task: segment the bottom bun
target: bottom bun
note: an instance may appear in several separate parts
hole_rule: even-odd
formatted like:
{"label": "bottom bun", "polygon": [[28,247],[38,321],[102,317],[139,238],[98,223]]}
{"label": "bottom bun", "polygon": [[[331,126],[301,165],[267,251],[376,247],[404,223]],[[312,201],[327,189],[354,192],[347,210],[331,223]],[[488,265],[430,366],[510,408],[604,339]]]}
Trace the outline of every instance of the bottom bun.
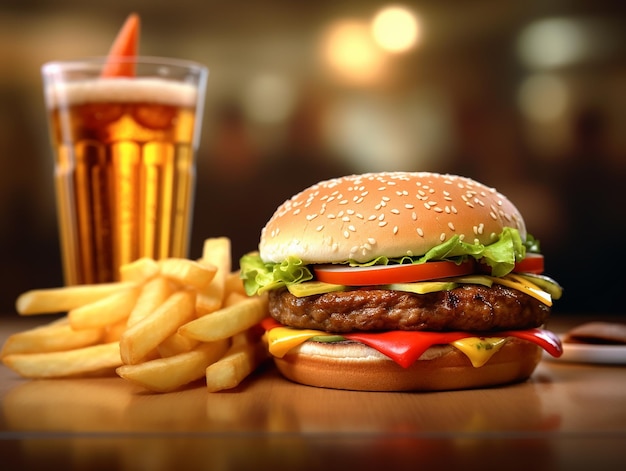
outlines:
{"label": "bottom bun", "polygon": [[475,368],[465,354],[450,345],[432,347],[408,368],[404,368],[377,351],[363,344],[354,342],[328,343],[309,341],[292,350],[282,358],[274,358],[275,364],[283,376],[296,383],[325,388],[367,391],[437,391],[482,388],[524,381],[533,373],[542,356],[542,349],[533,343],[509,337],[504,346],[483,366]]}

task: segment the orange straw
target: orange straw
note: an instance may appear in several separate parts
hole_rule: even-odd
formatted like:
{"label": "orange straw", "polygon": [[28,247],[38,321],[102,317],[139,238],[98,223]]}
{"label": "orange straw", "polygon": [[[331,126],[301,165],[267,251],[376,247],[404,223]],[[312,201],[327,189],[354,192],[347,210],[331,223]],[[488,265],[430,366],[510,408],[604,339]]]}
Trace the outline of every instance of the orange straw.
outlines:
{"label": "orange straw", "polygon": [[103,70],[102,77],[135,76],[134,62],[117,62],[116,59],[137,56],[139,44],[140,28],[140,18],[136,13],[132,13],[128,17],[115,39],[108,53],[108,61]]}

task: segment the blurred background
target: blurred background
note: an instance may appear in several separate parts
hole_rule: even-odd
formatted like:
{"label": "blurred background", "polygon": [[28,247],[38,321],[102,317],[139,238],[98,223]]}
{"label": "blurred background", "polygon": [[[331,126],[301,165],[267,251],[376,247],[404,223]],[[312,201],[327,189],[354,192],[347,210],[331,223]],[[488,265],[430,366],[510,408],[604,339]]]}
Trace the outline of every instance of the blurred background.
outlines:
{"label": "blurred background", "polygon": [[625,313],[618,295],[626,286],[620,247],[626,232],[624,198],[618,191],[626,182],[626,2],[602,0],[427,0],[396,3],[370,0],[263,1],[55,0],[1,0],[0,13],[0,313],[13,313],[15,297],[27,289],[62,285],[52,174],[53,170],[39,68],[45,61],[105,54],[127,15],[134,10],[142,16],[142,55],[174,56],[202,62],[210,68],[202,141],[200,148],[191,257],[199,257],[204,238],[225,235],[232,239],[235,262],[245,252],[256,249],[260,230],[277,206],[294,193],[322,179],[349,173],[388,170],[422,170],[459,173],[480,180],[506,194],[523,212],[530,232],[541,241],[548,272],[566,288],[563,299],[555,304],[554,312]]}

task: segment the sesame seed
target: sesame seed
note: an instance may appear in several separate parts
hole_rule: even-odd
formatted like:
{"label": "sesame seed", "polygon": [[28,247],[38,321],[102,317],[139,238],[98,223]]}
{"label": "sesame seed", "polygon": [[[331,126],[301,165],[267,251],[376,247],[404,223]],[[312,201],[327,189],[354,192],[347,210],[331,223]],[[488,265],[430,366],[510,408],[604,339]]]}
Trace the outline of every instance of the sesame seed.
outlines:
{"label": "sesame seed", "polygon": [[381,221],[377,224],[381,227],[383,227],[387,225],[388,223],[385,221]]}
{"label": "sesame seed", "polygon": [[370,238],[367,239],[369,244],[374,245],[376,245],[376,239],[370,237]]}
{"label": "sesame seed", "polygon": [[317,217],[319,215],[317,214],[310,214],[306,216],[307,221],[311,221]]}
{"label": "sesame seed", "polygon": [[412,204],[407,203],[406,205],[405,203],[405,208],[408,209],[413,209],[414,207],[414,205]]}
{"label": "sesame seed", "polygon": [[429,203],[425,202],[424,205],[425,208],[429,210],[431,209],[431,205],[430,207]]}
{"label": "sesame seed", "polygon": [[399,210],[394,208],[395,209],[391,209],[390,212],[397,215],[401,213],[400,212]]}
{"label": "sesame seed", "polygon": [[495,220],[499,219],[498,218],[496,214],[492,211],[490,213],[491,218]]}
{"label": "sesame seed", "polygon": [[377,216],[373,214],[369,216],[368,219],[370,221],[376,220],[377,218]]}
{"label": "sesame seed", "polygon": [[419,236],[424,237],[424,233],[422,229],[421,228],[417,228],[416,230]]}
{"label": "sesame seed", "polygon": [[446,237],[446,234],[442,232],[443,233],[441,233],[439,238],[441,242],[445,241]]}
{"label": "sesame seed", "polygon": [[348,229],[352,232],[356,232],[356,230],[355,226],[351,225],[347,227],[349,228]]}
{"label": "sesame seed", "polygon": [[394,235],[398,233],[399,230],[398,226],[394,226],[393,231],[393,233]]}
{"label": "sesame seed", "polygon": [[321,231],[324,229],[324,225],[319,225],[316,227],[316,231],[320,232]]}
{"label": "sesame seed", "polygon": [[345,215],[342,219],[342,221],[347,222],[351,221],[350,220],[350,217],[346,216]]}
{"label": "sesame seed", "polygon": [[350,234],[348,230],[345,230],[343,233],[344,236],[347,240],[350,236]]}
{"label": "sesame seed", "polygon": [[415,211],[413,211],[411,216],[413,221],[416,221],[417,219],[417,215]]}
{"label": "sesame seed", "polygon": [[448,222],[448,226],[451,231],[455,231],[455,227],[453,223],[452,222]]}

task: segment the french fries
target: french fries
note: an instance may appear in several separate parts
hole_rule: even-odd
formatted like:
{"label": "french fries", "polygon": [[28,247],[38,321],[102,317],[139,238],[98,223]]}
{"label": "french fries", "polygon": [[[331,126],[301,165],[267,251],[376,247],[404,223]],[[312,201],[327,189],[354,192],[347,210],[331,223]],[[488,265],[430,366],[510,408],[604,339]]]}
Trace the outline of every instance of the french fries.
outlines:
{"label": "french fries", "polygon": [[258,297],[256,298],[250,298],[236,304],[228,306],[207,316],[200,317],[181,326],[178,330],[182,335],[202,341],[208,342],[231,337],[239,332],[249,329],[258,323],[266,316],[267,308],[267,297]]}
{"label": "french fries", "polygon": [[[56,322],[21,332],[15,334],[9,337],[5,343],[2,350],[2,357],[12,354],[21,353],[39,353],[70,350],[96,344],[103,338],[104,334],[103,329],[88,329],[76,330],[72,328],[68,322]],[[67,317],[63,320],[67,321]]]}
{"label": "french fries", "polygon": [[41,353],[18,353],[5,356],[3,360],[6,365],[28,378],[50,378],[80,375],[114,369],[122,364],[118,342],[112,342],[84,347],[71,350]]}
{"label": "french fries", "polygon": [[208,391],[213,392],[236,387],[267,358],[266,348],[254,327],[268,314],[266,296],[247,297],[237,271],[231,269],[231,243],[226,237],[205,240],[201,258],[195,261],[179,258],[156,260],[143,258],[125,265],[120,270],[120,282],[34,290],[22,294],[16,301],[16,309],[20,315],[67,313],[63,317],[50,323],[11,335],[5,343],[0,354],[5,365],[27,378],[52,378],[116,373],[122,378],[154,392],[170,392],[204,377]]}
{"label": "french fries", "polygon": [[127,329],[122,335],[120,341],[120,350],[122,359],[125,364],[136,364],[141,361],[162,342],[177,331],[178,327],[190,321],[194,317],[195,295],[190,291],[178,291],[173,294],[150,315]]}
{"label": "french fries", "polygon": [[228,347],[228,340],[225,339],[211,343],[205,343],[192,350],[165,358],[160,358],[134,365],[123,365],[116,369],[117,373],[122,377],[153,391],[160,392],[169,392],[177,389],[204,376],[208,366],[217,361],[223,356]]}
{"label": "french fries", "polygon": [[217,272],[211,282],[203,289],[198,292],[196,307],[199,315],[207,314],[215,311],[220,308],[223,300],[225,291],[227,274],[231,273],[231,244],[228,238],[223,237],[219,238],[208,239],[204,242],[202,258],[198,262],[206,266],[213,266],[217,268]]}
{"label": "french fries", "polygon": [[71,327],[77,330],[104,327],[120,322],[128,318],[136,302],[139,293],[139,289],[136,285],[119,291],[99,300],[93,302],[76,308],[69,311],[68,316]]}
{"label": "french fries", "polygon": [[121,289],[132,286],[132,283],[118,282],[113,283],[106,283],[95,285],[82,285],[42,290],[35,290],[29,291],[19,296],[16,302],[16,308],[17,312],[23,315],[37,314],[56,313],[68,311],[98,300],[108,296],[117,292]]}
{"label": "french fries", "polygon": [[205,373],[207,389],[210,393],[226,389],[231,389],[237,386],[261,364],[267,357],[267,352],[264,344],[259,341],[255,342],[251,342],[244,338],[240,336],[234,338],[233,343],[230,348],[222,358],[208,366]]}

